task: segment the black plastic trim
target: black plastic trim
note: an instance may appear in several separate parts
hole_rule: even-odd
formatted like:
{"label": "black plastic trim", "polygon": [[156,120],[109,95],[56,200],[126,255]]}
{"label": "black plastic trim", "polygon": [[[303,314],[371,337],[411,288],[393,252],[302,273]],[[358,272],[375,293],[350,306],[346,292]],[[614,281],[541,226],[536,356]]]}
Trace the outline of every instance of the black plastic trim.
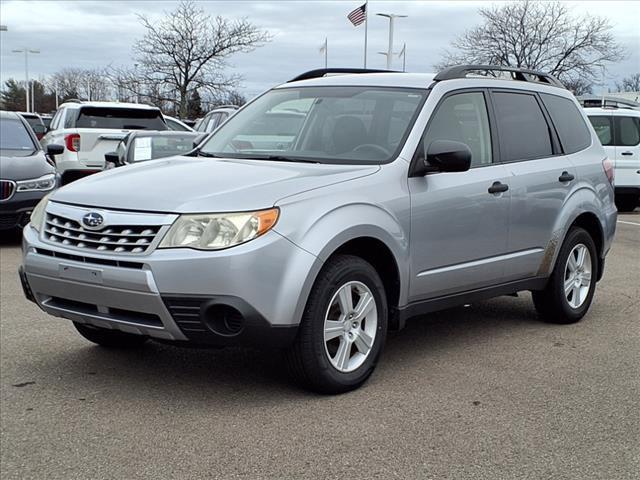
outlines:
{"label": "black plastic trim", "polygon": [[412,302],[405,306],[398,308],[396,312],[398,329],[403,328],[407,319],[417,316],[462,305],[469,303],[515,293],[525,290],[542,290],[546,285],[548,278],[544,277],[534,277],[529,279],[516,281],[498,285],[468,291],[459,293]]}
{"label": "black plastic trim", "polygon": [[[476,71],[484,71],[488,72],[495,71],[508,72],[512,73],[512,80],[541,83],[565,89],[567,88],[556,78],[548,73],[532,70],[514,67],[493,65],[457,65],[445,69],[440,72],[434,77],[434,81],[440,81],[454,79],[466,78],[468,73]],[[537,78],[537,80],[533,80],[527,77],[527,75],[532,76]]]}
{"label": "black plastic trim", "polygon": [[[289,346],[295,338],[299,325],[276,326],[271,324],[256,310],[248,303],[239,297],[224,295],[209,296],[170,294],[161,296],[164,303],[175,322],[182,332],[192,343],[197,344],[216,346],[250,346],[270,348],[279,348]],[[243,327],[235,334],[223,334],[212,330],[204,317],[204,311],[214,305],[222,305],[229,306],[240,312],[243,318]]]}
{"label": "black plastic trim", "polygon": [[373,69],[355,68],[326,68],[322,69],[316,69],[305,72],[288,81],[287,83],[304,80],[323,77],[329,74],[355,74],[378,73],[402,73],[394,70]]}

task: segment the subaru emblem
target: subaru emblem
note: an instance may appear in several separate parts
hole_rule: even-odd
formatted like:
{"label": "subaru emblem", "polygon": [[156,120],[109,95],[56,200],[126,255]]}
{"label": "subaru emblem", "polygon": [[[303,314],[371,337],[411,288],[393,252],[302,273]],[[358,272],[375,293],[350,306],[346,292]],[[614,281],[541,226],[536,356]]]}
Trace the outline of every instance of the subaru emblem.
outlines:
{"label": "subaru emblem", "polygon": [[83,216],[82,221],[85,226],[91,228],[96,228],[102,225],[104,221],[103,216],[95,212],[91,212]]}

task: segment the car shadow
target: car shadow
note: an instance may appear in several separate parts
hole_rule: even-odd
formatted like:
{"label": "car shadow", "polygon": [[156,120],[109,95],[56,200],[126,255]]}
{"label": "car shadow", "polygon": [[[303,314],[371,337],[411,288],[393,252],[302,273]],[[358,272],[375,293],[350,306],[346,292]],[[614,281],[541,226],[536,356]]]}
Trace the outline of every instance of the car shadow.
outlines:
{"label": "car shadow", "polygon": [[[153,342],[135,350],[111,350],[85,343],[59,350],[45,363],[37,365],[38,377],[57,378],[64,383],[65,390],[79,397],[86,397],[86,391],[100,391],[101,396],[111,396],[113,401],[132,400],[139,395],[150,395],[157,402],[170,398],[174,402],[192,404],[200,401],[231,402],[241,400],[249,405],[262,406],[280,401],[284,398],[310,399],[318,397],[295,386],[286,372],[284,357],[281,352],[258,350],[243,348],[210,349],[186,348]],[[502,297],[465,308],[460,307],[413,319],[402,332],[390,332],[385,350],[372,381],[384,382],[385,377],[397,375],[398,370],[411,369],[417,361],[428,361],[432,355],[456,355],[470,344],[486,343],[492,336],[524,329],[539,328],[540,324],[528,299]]]}

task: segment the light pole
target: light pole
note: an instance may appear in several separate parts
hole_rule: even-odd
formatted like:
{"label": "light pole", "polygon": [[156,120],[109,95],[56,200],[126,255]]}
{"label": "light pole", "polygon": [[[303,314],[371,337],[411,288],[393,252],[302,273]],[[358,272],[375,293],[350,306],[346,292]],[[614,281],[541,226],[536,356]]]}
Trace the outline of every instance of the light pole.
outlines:
{"label": "light pole", "polygon": [[28,57],[29,53],[35,54],[39,54],[41,50],[30,49],[26,47],[22,49],[12,50],[13,53],[24,53],[25,59],[25,77],[26,83],[25,87],[26,95],[26,112],[30,112],[30,86],[29,82],[28,61]]}
{"label": "light pole", "polygon": [[394,23],[395,18],[406,18],[408,15],[387,14],[383,13],[377,13],[376,15],[388,18],[389,20],[389,37],[388,52],[380,52],[381,54],[386,55],[387,61],[387,69],[391,69],[392,65],[393,47]]}

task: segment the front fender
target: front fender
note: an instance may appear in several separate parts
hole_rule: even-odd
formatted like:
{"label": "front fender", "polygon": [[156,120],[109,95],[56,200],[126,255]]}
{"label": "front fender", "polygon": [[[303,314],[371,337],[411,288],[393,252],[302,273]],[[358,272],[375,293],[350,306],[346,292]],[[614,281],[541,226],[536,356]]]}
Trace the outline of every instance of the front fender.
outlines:
{"label": "front fender", "polygon": [[293,243],[315,256],[316,260],[306,275],[295,311],[295,317],[298,321],[302,316],[311,289],[322,267],[328,258],[340,247],[351,240],[364,237],[373,238],[382,242],[388,247],[394,257],[400,276],[400,292],[399,301],[400,305],[405,305],[408,293],[408,232],[392,214],[380,206],[358,203],[336,206],[326,209],[319,216],[309,216],[310,205],[305,207],[306,201],[295,205],[281,206],[281,217],[301,219],[294,225],[279,222],[275,230]]}

